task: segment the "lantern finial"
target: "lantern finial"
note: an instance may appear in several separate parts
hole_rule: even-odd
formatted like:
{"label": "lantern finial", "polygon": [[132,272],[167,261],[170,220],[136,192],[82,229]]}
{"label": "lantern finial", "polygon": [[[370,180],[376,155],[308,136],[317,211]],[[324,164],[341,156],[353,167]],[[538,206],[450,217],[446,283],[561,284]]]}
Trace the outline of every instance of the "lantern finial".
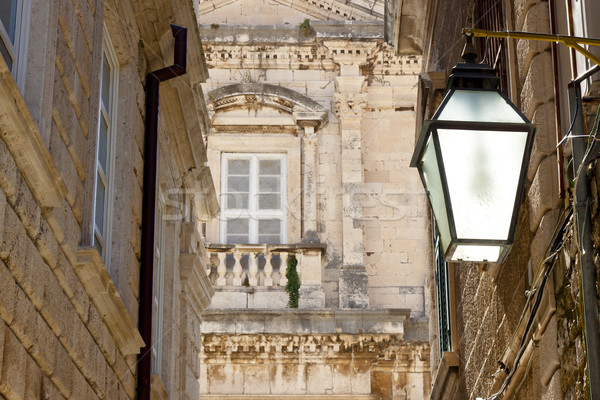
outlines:
{"label": "lantern finial", "polygon": [[465,41],[465,45],[463,49],[462,56],[463,59],[468,63],[475,63],[477,58],[478,57],[477,52],[473,44],[473,37],[470,33],[466,32],[464,33]]}

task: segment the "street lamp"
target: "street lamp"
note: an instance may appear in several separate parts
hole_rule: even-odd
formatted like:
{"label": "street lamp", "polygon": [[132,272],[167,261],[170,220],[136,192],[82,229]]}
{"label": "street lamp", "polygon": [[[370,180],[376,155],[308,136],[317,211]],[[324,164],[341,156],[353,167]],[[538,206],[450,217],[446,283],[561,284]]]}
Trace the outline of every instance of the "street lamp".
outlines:
{"label": "street lamp", "polygon": [[464,62],[458,63],[452,70],[444,99],[431,120],[425,120],[410,165],[418,169],[429,198],[438,228],[445,261],[457,261],[502,262],[512,246],[534,134],[537,129],[498,88],[499,79],[489,65],[475,63],[477,56],[470,36],[466,35],[467,43],[463,52]]}

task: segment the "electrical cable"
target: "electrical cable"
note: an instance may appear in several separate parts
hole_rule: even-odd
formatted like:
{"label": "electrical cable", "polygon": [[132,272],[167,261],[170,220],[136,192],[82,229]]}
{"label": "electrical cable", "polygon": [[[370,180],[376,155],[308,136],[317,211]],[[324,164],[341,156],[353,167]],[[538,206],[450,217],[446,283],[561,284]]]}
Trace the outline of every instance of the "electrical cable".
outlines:
{"label": "electrical cable", "polygon": [[[517,327],[520,326],[533,294],[535,294],[535,300],[530,312],[529,318],[515,357],[515,359],[509,374],[498,391],[485,400],[497,400],[510,384],[515,374],[524,352],[534,320],[540,305],[547,279],[555,264],[556,259],[560,250],[564,244],[565,232],[572,219],[573,209],[570,209],[560,228],[556,233],[554,242],[550,245],[548,251],[552,253],[540,263],[540,267],[545,265],[545,268],[537,274],[531,289],[527,301],[520,318]],[[518,328],[513,334],[509,343],[511,342],[518,332]],[[502,356],[504,356],[510,346],[507,346]],[[540,278],[541,282],[536,286]]]}
{"label": "electrical cable", "polygon": [[[576,101],[576,105],[574,114],[572,118],[570,126],[567,133],[556,146],[556,148],[560,147],[567,139],[571,139],[574,137],[570,136],[570,135],[574,126],[578,112],[579,112],[579,101]],[[577,100],[579,99],[579,92],[576,88],[575,92]]]}

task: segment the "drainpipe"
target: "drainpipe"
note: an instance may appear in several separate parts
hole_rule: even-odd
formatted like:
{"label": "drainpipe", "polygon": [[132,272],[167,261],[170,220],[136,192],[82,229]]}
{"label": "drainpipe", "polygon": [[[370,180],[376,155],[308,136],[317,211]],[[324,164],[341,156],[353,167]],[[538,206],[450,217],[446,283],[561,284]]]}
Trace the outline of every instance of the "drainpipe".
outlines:
{"label": "drainpipe", "polygon": [[587,148],[583,119],[583,106],[580,91],[580,83],[594,73],[598,72],[600,68],[596,67],[591,69],[574,80],[569,85],[569,101],[571,114],[574,121],[572,135],[576,138],[572,138],[573,163],[575,172],[578,176],[575,189],[575,211],[581,269],[580,273],[581,291],[583,300],[584,330],[588,368],[588,374],[591,400],[600,400],[600,335],[596,283],[596,267],[594,261],[589,184],[586,171],[587,166],[583,163]]}
{"label": "drainpipe", "polygon": [[[561,98],[559,81],[558,45],[555,41],[551,43],[552,62],[554,85],[555,127],[556,125],[556,144],[561,143],[562,139],[561,102]],[[565,194],[565,186],[563,168],[564,170],[564,154],[561,147],[557,149],[557,165],[559,197],[564,198]],[[549,0],[550,30],[550,34],[556,34],[556,14],[554,0]]]}
{"label": "drainpipe", "polygon": [[138,357],[138,377],[137,400],[150,400],[152,328],[153,286],[156,197],[159,105],[159,92],[160,82],[174,78],[186,73],[187,29],[182,27],[171,24],[172,33],[175,39],[174,52],[174,65],[148,73],[146,81],[146,111],[143,182],[141,256],[140,279],[139,330],[145,344]]}

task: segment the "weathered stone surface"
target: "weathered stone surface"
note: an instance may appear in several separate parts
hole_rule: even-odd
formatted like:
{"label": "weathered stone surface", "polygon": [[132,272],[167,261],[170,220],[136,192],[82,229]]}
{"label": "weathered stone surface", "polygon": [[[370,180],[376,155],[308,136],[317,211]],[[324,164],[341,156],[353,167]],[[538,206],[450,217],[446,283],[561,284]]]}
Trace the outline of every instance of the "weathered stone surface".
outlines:
{"label": "weathered stone surface", "polygon": [[529,208],[530,215],[529,228],[533,234],[537,229],[544,214],[550,210],[559,206],[560,202],[560,198],[558,194],[558,189],[556,167],[556,156],[550,156],[541,162],[527,193],[527,204]]}
{"label": "weathered stone surface", "polygon": [[547,83],[552,81],[552,63],[551,54],[548,50],[533,57],[528,69],[520,71],[523,81],[523,87],[520,94],[521,102],[521,111],[531,120],[535,111],[540,105],[552,101],[553,93],[552,86]]}

